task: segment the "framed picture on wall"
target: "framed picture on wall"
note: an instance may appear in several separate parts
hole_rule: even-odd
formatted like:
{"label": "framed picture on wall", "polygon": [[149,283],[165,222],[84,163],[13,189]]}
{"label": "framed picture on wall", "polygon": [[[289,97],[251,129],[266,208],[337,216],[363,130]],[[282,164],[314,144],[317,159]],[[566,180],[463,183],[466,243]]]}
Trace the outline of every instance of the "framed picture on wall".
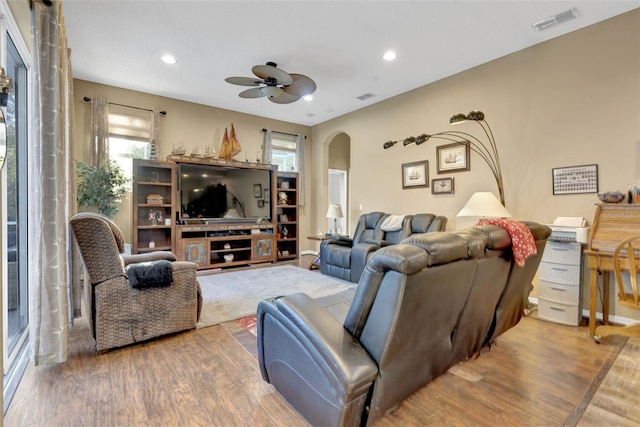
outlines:
{"label": "framed picture on wall", "polygon": [[265,201],[263,200],[259,200],[258,199],[257,204],[259,208],[263,208],[265,205]]}
{"label": "framed picture on wall", "polygon": [[445,178],[433,179],[431,182],[431,190],[432,194],[454,194],[454,178],[450,177],[451,178]]}
{"label": "framed picture on wall", "polygon": [[402,164],[402,189],[408,188],[429,187],[428,174],[428,161],[426,160]]}
{"label": "framed picture on wall", "polygon": [[261,184],[254,184],[253,189],[254,187],[254,197],[257,198],[261,198],[263,197],[263,193]]}
{"label": "framed picture on wall", "polygon": [[597,164],[552,168],[553,190],[554,195],[564,194],[587,193],[598,193],[598,168]]}
{"label": "framed picture on wall", "polygon": [[436,147],[437,159],[437,174],[450,173],[470,170],[470,148],[469,143],[454,143]]}

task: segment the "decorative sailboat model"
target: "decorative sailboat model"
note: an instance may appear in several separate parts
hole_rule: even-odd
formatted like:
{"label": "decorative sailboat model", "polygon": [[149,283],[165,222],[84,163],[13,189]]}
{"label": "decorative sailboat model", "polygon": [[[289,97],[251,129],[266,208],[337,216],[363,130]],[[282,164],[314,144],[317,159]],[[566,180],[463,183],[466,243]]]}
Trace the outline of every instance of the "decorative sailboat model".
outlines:
{"label": "decorative sailboat model", "polygon": [[223,139],[220,149],[219,159],[232,160],[234,156],[241,152],[241,147],[237,138],[234,127],[232,122],[230,137],[229,136],[226,127]]}

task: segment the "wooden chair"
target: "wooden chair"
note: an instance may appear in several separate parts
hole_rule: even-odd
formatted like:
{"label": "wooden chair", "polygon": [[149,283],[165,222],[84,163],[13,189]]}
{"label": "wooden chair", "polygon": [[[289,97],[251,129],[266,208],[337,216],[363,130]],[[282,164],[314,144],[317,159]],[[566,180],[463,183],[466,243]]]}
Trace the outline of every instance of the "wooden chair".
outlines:
{"label": "wooden chair", "polygon": [[[640,235],[634,235],[622,241],[616,248],[614,252],[613,259],[614,270],[618,289],[618,304],[625,307],[640,310],[640,301],[638,283],[638,279],[640,272]],[[599,343],[601,338],[610,335],[617,335],[629,337],[640,337],[640,322],[624,326],[618,326],[606,325],[597,327],[595,333],[594,340]],[[629,280],[627,284],[623,280],[623,272],[626,276],[627,271],[629,274]]]}

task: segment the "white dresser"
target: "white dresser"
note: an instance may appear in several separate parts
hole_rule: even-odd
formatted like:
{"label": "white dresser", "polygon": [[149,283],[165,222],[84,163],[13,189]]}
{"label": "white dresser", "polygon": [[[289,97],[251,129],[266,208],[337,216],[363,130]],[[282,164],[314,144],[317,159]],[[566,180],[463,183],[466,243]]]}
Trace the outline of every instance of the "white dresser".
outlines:
{"label": "white dresser", "polygon": [[579,325],[582,313],[581,302],[582,264],[582,244],[574,242],[548,240],[544,251],[539,270],[538,317],[545,320],[568,325]]}

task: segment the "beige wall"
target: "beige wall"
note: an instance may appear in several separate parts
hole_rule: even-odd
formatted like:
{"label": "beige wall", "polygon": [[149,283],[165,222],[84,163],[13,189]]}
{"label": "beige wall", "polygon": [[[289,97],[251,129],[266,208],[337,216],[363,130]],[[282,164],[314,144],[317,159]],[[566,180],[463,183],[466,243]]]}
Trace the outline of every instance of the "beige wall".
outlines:
{"label": "beige wall", "polygon": [[[196,146],[203,152],[208,144],[218,151],[225,127],[230,128],[232,121],[243,151],[235,159],[245,160],[245,154],[250,161],[254,161],[263,141],[263,127],[289,133],[299,133],[310,136],[310,128],[293,124],[177,100],[74,79],[75,106],[76,120],[75,156],[77,160],[89,162],[89,129],[91,108],[89,103],[82,101],[84,97],[102,97],[111,102],[140,108],[164,110],[168,113],[160,119],[161,136],[158,149],[158,157],[164,160],[174,147],[183,142],[188,154]],[[122,204],[115,221],[122,230],[128,242],[131,242],[131,204],[128,196]],[[306,230],[309,228],[308,207],[300,207],[299,212],[301,227]],[[311,138],[306,138],[306,164],[310,172],[314,172],[311,159]]]}
{"label": "beige wall", "polygon": [[[352,232],[360,213],[358,206],[362,203],[365,212],[377,210],[394,213],[431,212],[448,216],[450,230],[457,227],[456,214],[473,192],[489,190],[497,194],[496,184],[488,168],[478,156],[472,153],[471,171],[446,175],[455,177],[455,194],[434,196],[427,188],[402,190],[400,168],[403,163],[428,159],[430,179],[436,177],[436,146],[446,143],[433,140],[419,146],[397,144],[386,151],[381,147],[384,142],[422,133],[433,133],[449,129],[448,119],[454,113],[478,109],[484,111],[493,130],[498,145],[504,177],[506,205],[515,218],[548,223],[558,216],[581,216],[592,222],[596,194],[554,196],[552,192],[551,171],[553,167],[598,164],[600,191],[627,189],[629,185],[640,184],[637,149],[640,138],[640,9],[624,15],[513,54],[358,111],[313,127],[313,158],[316,164],[313,187],[321,190],[314,192],[312,220],[322,218],[326,197],[327,145],[339,131],[348,134],[351,140],[350,199],[349,214]],[[454,128],[480,135],[481,129],[476,123],[465,123]],[[615,314],[630,317],[639,315],[616,307]],[[588,294],[583,307],[588,307]]]}

